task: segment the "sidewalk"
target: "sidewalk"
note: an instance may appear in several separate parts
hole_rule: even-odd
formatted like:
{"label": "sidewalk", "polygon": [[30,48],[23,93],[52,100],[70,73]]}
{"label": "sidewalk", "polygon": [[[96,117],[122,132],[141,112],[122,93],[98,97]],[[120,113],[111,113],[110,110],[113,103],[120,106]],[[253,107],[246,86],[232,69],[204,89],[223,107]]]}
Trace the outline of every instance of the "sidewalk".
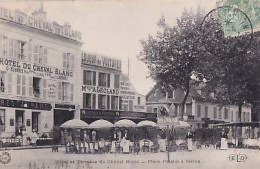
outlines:
{"label": "sidewalk", "polygon": [[[33,146],[29,145],[31,146],[26,146],[12,147],[2,147],[1,146],[0,151],[13,150],[20,150],[35,149],[41,149],[52,148],[52,145],[40,146]],[[64,147],[64,145],[56,145],[60,148],[61,147]]]}

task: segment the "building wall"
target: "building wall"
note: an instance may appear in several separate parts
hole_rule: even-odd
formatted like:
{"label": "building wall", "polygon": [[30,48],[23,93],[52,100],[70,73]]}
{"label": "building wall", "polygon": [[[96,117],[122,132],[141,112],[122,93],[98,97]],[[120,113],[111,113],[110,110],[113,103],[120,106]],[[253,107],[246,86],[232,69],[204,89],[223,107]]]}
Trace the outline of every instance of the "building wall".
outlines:
{"label": "building wall", "polygon": [[[14,22],[0,22],[0,73],[1,73],[0,77],[2,81],[0,94],[1,104],[1,109],[5,111],[4,115],[5,123],[5,130],[0,132],[0,137],[10,136],[15,134],[16,130],[16,120],[15,112],[19,110],[23,111],[23,124],[29,133],[32,131],[32,114],[39,111],[38,122],[38,133],[50,132],[54,124],[54,113],[56,108],[56,104],[67,105],[77,105],[76,93],[75,88],[76,88],[77,74],[75,68],[80,65],[80,50],[81,42],[60,36],[41,30],[33,28]],[[26,107],[30,104],[35,104],[40,102],[42,106],[47,105],[52,107],[48,110],[45,108],[38,108],[34,105],[32,108]],[[15,100],[22,104],[23,100],[25,104],[18,106],[10,103]],[[71,113],[78,112],[74,108]],[[39,83],[37,83],[37,78],[40,78]],[[68,107],[64,109],[68,112]],[[10,124],[13,120],[14,124]]]}

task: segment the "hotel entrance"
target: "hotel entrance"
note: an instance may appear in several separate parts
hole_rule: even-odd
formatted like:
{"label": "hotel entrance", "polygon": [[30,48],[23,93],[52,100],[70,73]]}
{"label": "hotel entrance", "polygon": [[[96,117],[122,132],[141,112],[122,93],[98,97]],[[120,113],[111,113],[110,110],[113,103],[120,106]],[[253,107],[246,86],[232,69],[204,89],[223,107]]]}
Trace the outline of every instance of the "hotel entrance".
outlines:
{"label": "hotel entrance", "polygon": [[59,126],[65,122],[74,118],[74,111],[64,110],[54,110],[54,126]]}
{"label": "hotel entrance", "polygon": [[24,125],[24,111],[22,110],[16,110],[15,113],[15,125],[16,135],[21,135],[22,131],[21,130]]}

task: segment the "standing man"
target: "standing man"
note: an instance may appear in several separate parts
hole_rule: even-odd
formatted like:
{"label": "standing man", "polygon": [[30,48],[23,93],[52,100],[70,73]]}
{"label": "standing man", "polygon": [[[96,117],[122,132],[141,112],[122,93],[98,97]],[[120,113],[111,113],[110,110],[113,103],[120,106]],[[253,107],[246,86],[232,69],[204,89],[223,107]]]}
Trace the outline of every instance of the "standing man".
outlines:
{"label": "standing man", "polygon": [[186,135],[187,141],[188,151],[192,151],[193,147],[192,138],[193,140],[193,134],[192,134],[190,129],[188,129],[187,137]]}
{"label": "standing man", "polygon": [[227,141],[227,137],[228,139],[227,133],[226,133],[224,128],[222,129],[221,138],[221,145],[220,149],[222,150],[226,150],[228,146]]}

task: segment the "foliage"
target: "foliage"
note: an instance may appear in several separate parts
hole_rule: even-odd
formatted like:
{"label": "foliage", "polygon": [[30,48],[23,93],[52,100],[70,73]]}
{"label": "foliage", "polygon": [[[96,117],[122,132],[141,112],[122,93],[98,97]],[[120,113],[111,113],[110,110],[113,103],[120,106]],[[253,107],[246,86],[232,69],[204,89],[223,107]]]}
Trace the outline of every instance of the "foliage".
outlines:
{"label": "foliage", "polygon": [[[166,24],[164,17],[159,20],[158,25],[162,30],[158,32],[156,36],[149,36],[147,40],[142,40],[141,43],[143,48],[139,56],[139,59],[146,63],[150,71],[150,76],[158,83],[162,86],[164,90],[169,91],[177,88],[181,88],[185,90],[186,94],[182,103],[183,108],[189,93],[190,83],[192,74],[197,73],[201,64],[201,58],[204,53],[206,53],[203,47],[201,40],[201,36],[200,25],[204,16],[204,12],[199,7],[196,12],[186,10],[182,13],[181,17],[177,19],[177,25],[172,27]],[[182,110],[182,117],[183,115],[184,107]]]}

